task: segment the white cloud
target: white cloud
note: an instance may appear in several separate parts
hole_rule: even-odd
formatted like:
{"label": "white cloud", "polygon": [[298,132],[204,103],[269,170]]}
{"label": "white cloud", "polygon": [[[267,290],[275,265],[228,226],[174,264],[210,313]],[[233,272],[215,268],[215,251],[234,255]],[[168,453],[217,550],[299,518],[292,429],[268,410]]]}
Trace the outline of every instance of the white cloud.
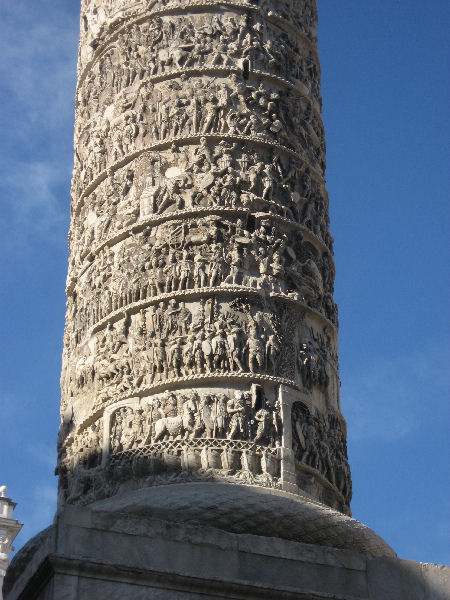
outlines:
{"label": "white cloud", "polygon": [[3,86],[13,100],[19,104],[22,119],[14,125],[27,127],[31,124],[40,127],[58,126],[72,111],[75,77],[76,35],[72,18],[63,19],[57,10],[52,19],[52,11],[46,14],[46,20],[40,20],[26,7],[19,4],[5,10],[0,39],[0,74]]}
{"label": "white cloud", "polygon": [[15,398],[10,394],[1,389],[0,394],[0,412],[2,419],[3,426],[2,429],[2,440],[8,439],[12,431],[10,426],[14,421],[17,417],[21,409],[21,404],[17,402]]}
{"label": "white cloud", "polygon": [[28,244],[30,236],[38,235],[42,243],[53,242],[56,235],[64,235],[66,228],[64,220],[68,213],[69,197],[67,192],[71,174],[72,155],[73,110],[76,74],[77,30],[74,7],[70,8],[64,3],[56,3],[43,0],[37,4],[8,2],[0,5],[0,100],[2,104],[0,112],[0,167],[1,217],[3,221],[3,243],[9,251]]}
{"label": "white cloud", "polygon": [[423,410],[429,410],[432,405],[448,395],[449,382],[447,375],[446,358],[448,351],[444,345],[435,343],[414,354],[395,356],[387,354],[371,364],[361,368],[357,371],[348,369],[342,383],[341,396],[343,413],[347,420],[351,437],[354,441],[371,440],[388,441],[400,439],[420,429]]}
{"label": "white cloud", "polygon": [[39,464],[49,469],[49,472],[52,472],[55,467],[57,455],[56,454],[56,443],[51,445],[46,444],[41,442],[37,442],[28,446],[27,450],[30,456],[34,463]]}
{"label": "white cloud", "polygon": [[14,544],[16,551],[30,539],[38,533],[52,524],[56,512],[57,492],[57,485],[55,479],[55,484],[51,485],[47,480],[34,488],[28,499],[21,506],[20,515],[15,513],[14,517],[20,520],[23,526]]}
{"label": "white cloud", "polygon": [[63,229],[64,220],[69,211],[64,209],[62,200],[68,201],[57,196],[57,188],[65,184],[65,173],[55,163],[34,161],[28,162],[6,160],[0,169],[0,175],[2,194],[2,220],[8,220],[3,229],[9,232],[10,241],[15,245],[23,240],[21,238],[31,232],[45,235],[47,239],[56,232],[60,233]]}

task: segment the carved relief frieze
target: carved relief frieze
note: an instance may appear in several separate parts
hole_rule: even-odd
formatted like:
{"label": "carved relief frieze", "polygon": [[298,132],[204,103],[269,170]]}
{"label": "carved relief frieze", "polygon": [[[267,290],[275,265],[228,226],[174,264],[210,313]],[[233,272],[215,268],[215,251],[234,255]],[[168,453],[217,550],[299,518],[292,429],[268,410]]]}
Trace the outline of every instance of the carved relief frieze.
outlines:
{"label": "carved relief frieze", "polygon": [[[59,472],[61,476],[60,491],[69,502],[76,502],[81,497],[102,497],[95,482],[106,472],[111,481],[130,478],[134,475],[132,468],[123,469],[139,462],[141,471],[152,480],[155,474],[167,471],[171,474],[187,471],[202,476],[233,479],[277,487],[280,471],[278,448],[281,444],[282,426],[276,389],[255,385],[248,387],[223,388],[214,386],[163,392],[140,400],[122,401],[104,411],[102,419],[84,427],[78,434],[76,443],[70,439],[61,447]],[[103,437],[103,452],[98,452],[101,434]]]}
{"label": "carved relief frieze", "polygon": [[273,393],[267,397],[262,386],[255,386],[251,391],[215,389],[211,388],[185,391],[168,391],[143,400],[138,407],[122,406],[106,417],[110,420],[109,454],[115,454],[158,443],[199,439],[238,440],[276,448],[280,446],[281,434],[281,424]]}
{"label": "carved relief frieze", "polygon": [[292,295],[317,311],[322,311],[332,322],[336,321],[335,313],[329,310],[328,303],[332,302],[333,282],[333,264],[328,252],[320,252],[312,243],[304,241],[300,231],[287,232],[265,219],[222,218],[214,214],[207,217],[170,221],[128,237],[112,247],[105,246],[88,268],[82,269],[68,300],[73,318],[80,321],[77,331],[84,336],[87,330],[116,310],[166,294],[183,294],[190,290],[219,287],[225,291],[231,286],[246,287],[267,294]]}
{"label": "carved relief frieze", "polygon": [[342,418],[332,412],[325,415],[318,412],[314,414],[303,404],[299,402],[293,405],[292,414],[293,448],[298,465],[309,467],[312,471],[317,471],[340,492],[346,506],[349,506],[352,492],[351,484],[350,469],[348,464],[346,438],[342,423]]}
{"label": "carved relief frieze", "polygon": [[332,239],[329,232],[328,201],[321,186],[313,179],[307,166],[292,159],[282,156],[276,151],[256,149],[252,152],[236,143],[220,142],[214,147],[203,137],[199,146],[173,146],[166,152],[146,152],[122,169],[109,172],[107,178],[73,211],[81,223],[72,226],[69,239],[73,260],[81,260],[97,246],[128,228],[147,220],[181,211],[197,211],[203,209],[223,209],[258,213],[265,212],[300,225],[317,237],[332,251]]}
{"label": "carved relief frieze", "polygon": [[318,334],[309,326],[303,326],[301,317],[279,301],[240,297],[234,300],[203,296],[197,301],[181,302],[174,299],[152,305],[115,323],[109,321],[104,329],[97,332],[88,343],[81,345],[65,357],[64,362],[70,365],[64,376],[63,389],[66,398],[107,396],[111,398],[137,394],[149,388],[185,378],[204,378],[246,376],[256,380],[273,377],[283,378],[308,391],[313,390],[327,398],[336,394],[337,367],[333,359],[333,343],[328,335]]}
{"label": "carved relief frieze", "polygon": [[[96,54],[112,37],[116,37],[118,32],[135,30],[140,26],[144,29],[135,36],[139,42],[150,41],[147,35],[153,33],[151,40],[154,44],[172,41],[172,54],[186,54],[186,45],[192,45],[191,50],[198,51],[200,47],[207,54],[214,50],[219,53],[222,46],[228,43],[237,55],[245,55],[246,44],[239,45],[239,38],[255,35],[253,47],[270,39],[273,44],[263,48],[271,59],[272,45],[281,52],[285,48],[277,46],[278,39],[284,35],[288,43],[288,48],[295,47],[289,38],[293,37],[298,44],[298,37],[306,43],[310,53],[316,42],[315,32],[317,20],[314,2],[296,3],[289,0],[282,0],[274,6],[272,2],[265,0],[227,0],[220,2],[209,0],[173,0],[169,2],[147,2],[126,0],[121,3],[115,2],[113,7],[108,8],[103,0],[96,5],[92,2],[87,6],[82,8],[80,34],[79,73],[83,74],[83,69],[95,58]],[[175,22],[181,18],[187,22],[196,18],[201,22],[189,30],[189,25],[183,30],[173,30],[170,26],[170,22]],[[149,18],[160,26],[161,34],[157,36],[145,22]],[[279,27],[281,31],[278,36],[268,35],[266,31],[269,27]],[[157,54],[157,62],[164,62],[164,58]],[[199,28],[204,35],[200,39],[197,33]]]}
{"label": "carved relief frieze", "polygon": [[229,77],[182,78],[149,86],[140,86],[138,92],[131,97],[120,94],[115,102],[92,116],[83,115],[75,132],[76,162],[74,176],[76,182],[85,187],[109,166],[148,146],[169,140],[180,140],[207,135],[248,138],[279,145],[296,153],[308,164],[322,173],[325,167],[325,148],[323,127],[308,100],[302,101],[288,90],[274,89],[274,85],[269,86],[263,81],[244,81],[236,75]]}
{"label": "carved relief frieze", "polygon": [[328,198],[325,186],[325,139],[321,116],[320,77],[315,29],[317,21],[315,0],[222,0],[84,0],[82,4],[78,87],[77,91],[66,321],[61,382],[61,425],[58,440],[58,467],[61,502],[87,503],[125,489],[207,478],[295,490],[301,488],[328,505],[347,512],[350,490],[343,423],[340,417],[337,348],[337,309],[333,299],[334,283],[333,240],[329,230]]}
{"label": "carved relief frieze", "polygon": [[182,303],[174,299],[154,305],[115,324],[109,322],[106,328],[96,334],[94,351],[86,344],[78,349],[70,358],[74,367],[68,376],[70,381],[70,395],[108,390],[111,395],[120,394],[152,383],[185,376],[218,373],[257,373],[283,376],[278,369],[282,339],[288,336],[289,332],[283,330],[283,310],[278,306],[279,315],[272,312],[273,307],[243,299],[227,301],[213,297]]}

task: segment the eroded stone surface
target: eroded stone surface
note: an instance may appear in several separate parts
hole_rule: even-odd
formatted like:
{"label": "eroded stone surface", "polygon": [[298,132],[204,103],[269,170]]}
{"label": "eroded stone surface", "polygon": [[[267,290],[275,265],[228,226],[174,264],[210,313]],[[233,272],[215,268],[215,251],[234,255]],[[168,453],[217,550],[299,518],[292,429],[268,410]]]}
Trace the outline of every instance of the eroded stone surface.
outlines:
{"label": "eroded stone surface", "polygon": [[325,141],[321,117],[320,72],[317,53],[315,1],[172,1],[94,0],[82,2],[76,117],[66,324],[64,343],[58,470],[60,477],[60,503],[89,503],[129,489],[179,482],[217,479],[297,492],[301,489],[328,506],[349,514],[351,482],[347,459],[345,422],[340,412],[337,349],[337,309],[333,300],[334,268],[325,181]]}
{"label": "eroded stone surface", "polygon": [[[271,537],[219,530],[211,518],[209,525],[167,521],[142,512],[146,504],[155,502],[163,507],[163,488],[156,495],[137,494],[141,499],[128,495],[121,500],[116,496],[88,507],[69,506],[58,516],[56,526],[31,544],[24,556],[22,551],[15,557],[5,583],[6,600],[36,598],[36,590],[41,590],[39,598],[53,599],[90,600],[94,597],[150,599],[165,598],[221,598],[303,600],[307,599],[374,600],[448,600],[450,568],[404,561],[394,558],[389,548],[379,540],[378,557],[343,548],[352,541],[348,529],[342,529],[341,549]],[[310,533],[314,530],[320,540],[320,514],[334,512],[316,502],[301,502],[297,496],[252,487],[247,496],[241,488],[231,500],[249,508],[248,502],[251,497],[281,494],[283,501],[301,504],[300,511],[310,510]],[[367,528],[355,522],[356,539],[370,541]],[[40,569],[36,569],[43,547],[47,548],[48,556]],[[199,484],[211,488],[211,493],[227,484]],[[169,504],[181,500],[181,495],[174,493],[169,499]],[[338,517],[333,526],[350,518],[337,512]],[[186,486],[184,501],[191,494],[193,485]],[[314,515],[313,504],[319,509]],[[32,547],[36,556],[30,556]],[[291,519],[297,514],[293,509]],[[308,518],[303,525],[308,528]],[[195,510],[195,502],[190,505]]]}

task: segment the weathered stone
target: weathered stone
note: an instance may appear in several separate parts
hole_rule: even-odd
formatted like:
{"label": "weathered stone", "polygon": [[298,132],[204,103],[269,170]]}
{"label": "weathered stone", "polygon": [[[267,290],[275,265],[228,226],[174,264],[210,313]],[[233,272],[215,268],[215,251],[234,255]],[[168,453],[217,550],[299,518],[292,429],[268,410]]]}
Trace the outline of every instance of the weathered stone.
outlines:
{"label": "weathered stone", "polygon": [[[425,565],[380,557],[370,557],[353,551],[300,543],[276,538],[226,532],[210,527],[170,522],[127,512],[93,510],[94,505],[88,507],[67,507],[49,534],[51,549],[39,570],[29,568],[36,560],[20,565],[20,555],[14,559],[12,566],[19,575],[6,580],[7,599],[88,600],[95,598],[165,599],[230,598],[250,599],[323,600],[333,598],[337,600],[449,600],[450,569],[433,565]],[[34,544],[36,555],[40,553],[39,545]]]}
{"label": "weathered stone", "polygon": [[14,560],[6,585],[9,600],[120,598],[139,599],[270,598],[374,600],[405,597],[429,600],[432,589],[443,590],[448,573],[395,560],[395,553],[379,536],[350,517],[351,483],[346,444],[346,425],[340,410],[337,347],[337,310],[333,299],[334,267],[325,182],[325,140],[321,116],[320,73],[317,52],[315,0],[82,0],[67,294],[62,376],[61,423],[58,439],[59,502],[56,523],[37,543],[31,542]]}
{"label": "weathered stone", "polygon": [[320,102],[320,72],[317,55],[315,2],[226,1],[222,2],[110,2],[83,1],[76,110],[72,216],[69,238],[68,304],[64,342],[58,469],[60,476],[60,504],[87,504],[127,489],[162,484],[177,477],[213,478],[298,492],[302,488],[325,504],[348,515],[352,489],[346,451],[346,426],[340,411],[337,354],[337,316],[333,296],[334,269],[324,174],[325,148]]}

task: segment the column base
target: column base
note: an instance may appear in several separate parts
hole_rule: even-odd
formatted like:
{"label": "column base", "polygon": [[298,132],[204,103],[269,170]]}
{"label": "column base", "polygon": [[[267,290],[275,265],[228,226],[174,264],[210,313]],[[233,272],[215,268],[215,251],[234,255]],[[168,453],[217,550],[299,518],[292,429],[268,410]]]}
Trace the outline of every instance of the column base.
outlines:
{"label": "column base", "polygon": [[262,599],[331,600],[450,600],[450,568],[385,557],[374,557],[351,551],[257,535],[232,533],[210,527],[179,523],[137,515],[99,511],[78,507],[67,507],[57,518],[54,525],[31,540],[16,556],[9,569],[4,586],[5,600],[91,600],[95,598],[138,600],[199,600],[223,598],[250,600]]}

